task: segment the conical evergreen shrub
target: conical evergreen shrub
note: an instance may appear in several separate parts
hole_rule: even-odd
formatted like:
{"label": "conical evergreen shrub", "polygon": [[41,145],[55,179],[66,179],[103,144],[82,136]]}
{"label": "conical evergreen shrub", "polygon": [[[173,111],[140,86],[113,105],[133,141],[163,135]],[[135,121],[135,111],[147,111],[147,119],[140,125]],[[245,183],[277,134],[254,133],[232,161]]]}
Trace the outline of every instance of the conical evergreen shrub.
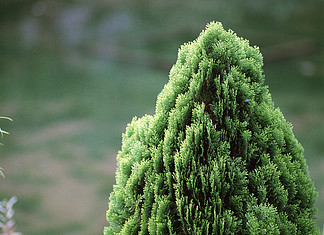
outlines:
{"label": "conical evergreen shrub", "polygon": [[116,176],[116,184],[111,194],[107,218],[110,226],[105,229],[105,234],[249,234],[319,234],[314,218],[315,212],[314,204],[317,195],[304,158],[303,149],[294,136],[291,124],[286,121],[279,109],[275,109],[268,88],[264,85],[263,60],[258,48],[250,46],[248,41],[238,37],[231,31],[225,31],[220,23],[209,24],[196,40],[180,47],[177,61],[170,71],[169,81],[157,98],[155,115],[136,118],[129,124],[123,137],[122,149],[117,155],[118,165]]}

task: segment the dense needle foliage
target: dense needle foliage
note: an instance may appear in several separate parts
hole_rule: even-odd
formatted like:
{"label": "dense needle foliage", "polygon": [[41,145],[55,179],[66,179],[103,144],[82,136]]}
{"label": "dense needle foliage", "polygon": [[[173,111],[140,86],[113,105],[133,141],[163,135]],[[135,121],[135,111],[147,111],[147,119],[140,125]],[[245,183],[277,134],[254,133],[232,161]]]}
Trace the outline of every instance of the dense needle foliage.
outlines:
{"label": "dense needle foliage", "polygon": [[231,31],[225,31],[220,23],[209,24],[195,41],[184,45],[180,48],[177,61],[170,71],[169,80],[157,99],[155,116],[146,115],[140,119],[134,118],[127,128],[123,138],[122,150],[117,154],[118,168],[116,174],[116,184],[110,198],[108,214],[109,227],[105,228],[105,234],[279,234],[318,234],[318,229],[314,221],[315,212],[314,203],[317,195],[309,175],[302,148],[293,134],[291,124],[286,121],[279,109],[275,109],[268,88],[264,85],[263,60],[258,48],[250,46],[248,41],[238,37]]}

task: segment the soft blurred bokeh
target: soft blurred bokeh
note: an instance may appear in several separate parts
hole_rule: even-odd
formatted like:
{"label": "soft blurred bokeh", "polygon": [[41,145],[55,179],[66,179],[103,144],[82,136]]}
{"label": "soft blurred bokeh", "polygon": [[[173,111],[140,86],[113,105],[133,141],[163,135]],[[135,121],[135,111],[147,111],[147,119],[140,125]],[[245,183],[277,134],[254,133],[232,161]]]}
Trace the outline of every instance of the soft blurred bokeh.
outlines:
{"label": "soft blurred bokeh", "polygon": [[195,39],[209,21],[221,21],[226,29],[232,29],[240,36],[249,39],[251,44],[258,45],[264,56],[266,80],[276,106],[280,107],[287,120],[293,123],[295,135],[305,148],[305,154],[311,175],[319,192],[317,225],[322,228],[324,223],[324,7],[323,1],[280,0],[202,0],[188,1],[166,0],[124,0],[64,1],[0,0],[0,116],[10,116],[14,121],[0,120],[0,127],[12,133],[1,140],[0,166],[4,169],[6,179],[0,179],[0,199],[15,195],[19,200],[15,207],[16,212],[17,230],[26,234],[101,234],[106,223],[105,218],[109,194],[115,181],[116,155],[121,145],[121,136],[132,117],[154,113],[156,97],[167,81],[169,69],[176,60],[177,50],[181,44]]}

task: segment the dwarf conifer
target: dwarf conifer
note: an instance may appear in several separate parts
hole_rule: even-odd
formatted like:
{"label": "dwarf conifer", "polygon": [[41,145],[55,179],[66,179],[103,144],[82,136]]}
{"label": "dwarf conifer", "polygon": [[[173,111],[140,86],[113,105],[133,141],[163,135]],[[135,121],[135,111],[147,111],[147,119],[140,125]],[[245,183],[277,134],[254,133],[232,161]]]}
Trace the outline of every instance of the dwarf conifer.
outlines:
{"label": "dwarf conifer", "polygon": [[122,148],[117,157],[118,167],[116,174],[116,184],[111,194],[107,218],[110,224],[105,230],[105,234],[249,234],[318,234],[318,229],[314,220],[315,212],[314,204],[317,195],[307,167],[302,148],[292,132],[292,125],[285,120],[281,112],[275,108],[267,87],[264,85],[263,60],[258,48],[250,46],[248,41],[238,37],[231,31],[225,31],[220,23],[211,22],[195,41],[185,44],[180,48],[177,61],[170,71],[169,81],[157,98],[155,114],[133,119],[123,135]]}

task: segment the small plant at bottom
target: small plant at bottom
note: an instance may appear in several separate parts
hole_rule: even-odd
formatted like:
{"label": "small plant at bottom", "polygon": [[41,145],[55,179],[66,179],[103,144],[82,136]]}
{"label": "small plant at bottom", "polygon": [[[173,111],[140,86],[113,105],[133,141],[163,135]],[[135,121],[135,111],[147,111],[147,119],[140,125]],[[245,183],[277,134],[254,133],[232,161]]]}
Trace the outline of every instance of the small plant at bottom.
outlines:
{"label": "small plant at bottom", "polygon": [[[15,220],[13,219],[14,213],[13,206],[17,201],[17,197],[13,196],[9,200],[3,199],[0,203],[0,234],[3,235],[21,235],[21,233],[13,231],[15,230]],[[0,128],[0,134],[2,139],[4,134],[8,134],[10,133]],[[12,119],[8,117],[0,116],[0,119],[4,119],[12,121]],[[0,166],[0,176],[4,177],[4,175],[2,171],[3,170]],[[3,144],[1,143],[0,143],[1,146]]]}
{"label": "small plant at bottom", "polygon": [[1,235],[19,235],[23,234],[19,232],[15,232],[15,221],[13,218],[14,214],[13,205],[17,202],[17,198],[14,196],[7,201],[6,199],[5,199],[0,202],[0,229]]}

